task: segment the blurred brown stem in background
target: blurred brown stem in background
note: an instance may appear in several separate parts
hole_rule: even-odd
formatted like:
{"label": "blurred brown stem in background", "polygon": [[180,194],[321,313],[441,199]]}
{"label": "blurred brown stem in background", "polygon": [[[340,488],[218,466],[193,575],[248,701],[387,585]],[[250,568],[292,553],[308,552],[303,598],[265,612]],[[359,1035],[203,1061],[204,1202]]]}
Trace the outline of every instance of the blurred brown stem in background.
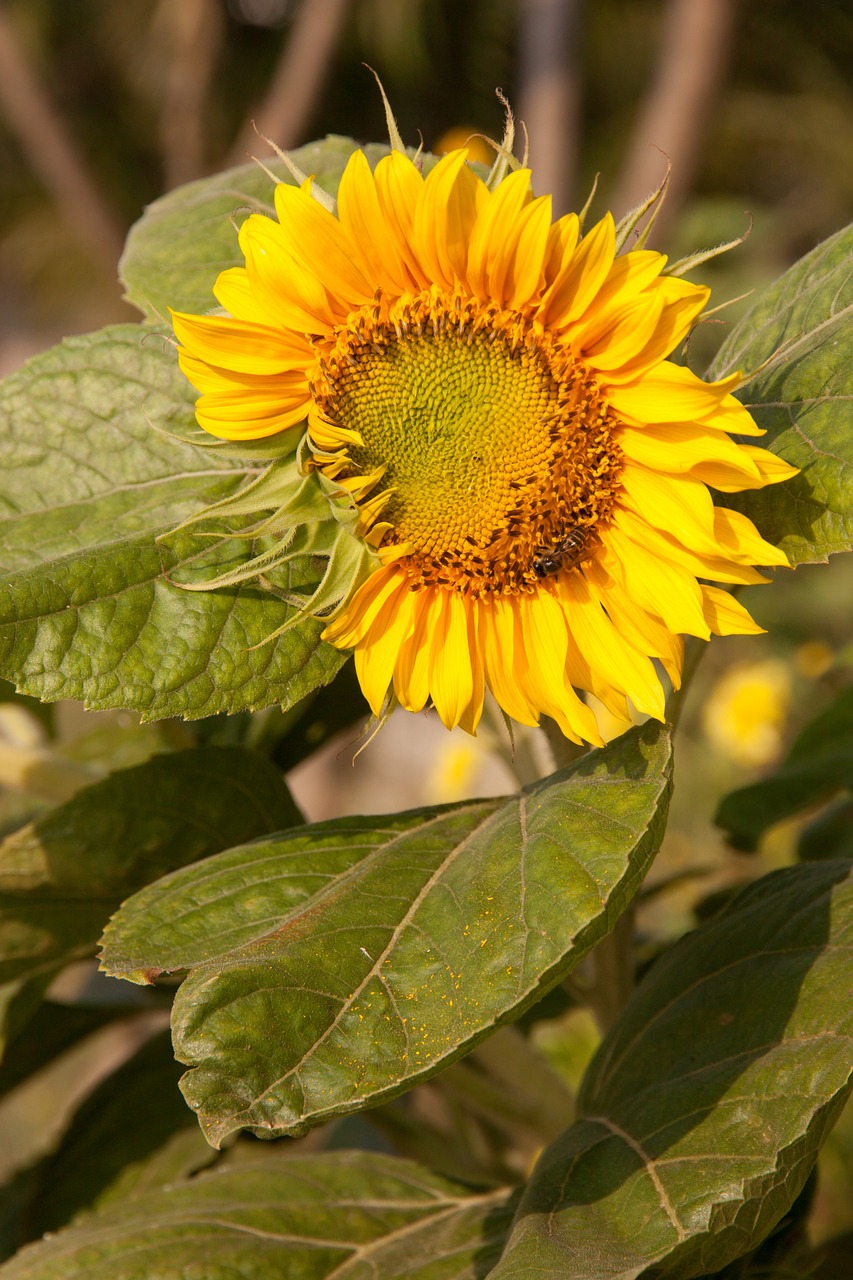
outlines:
{"label": "blurred brown stem in background", "polygon": [[265,97],[250,113],[237,138],[227,164],[245,163],[249,154],[257,148],[257,132],[269,138],[286,150],[302,142],[327,73],[338,38],[351,5],[351,0],[302,0],[289,35],[285,43]]}
{"label": "blurred brown stem in background", "polygon": [[667,197],[655,222],[654,235],[659,241],[678,216],[702,156],[706,128],[728,66],[736,0],[670,0],[663,17],[661,49],[656,74],[638,119],[611,205],[617,217],[638,205],[658,185],[665,168],[664,152],[673,165]]}
{"label": "blurred brown stem in background", "polygon": [[530,162],[536,191],[552,193],[554,217],[566,213],[572,200],[578,147],[578,117],[580,94],[580,61],[578,55],[582,0],[521,0],[519,14],[519,115],[528,130],[530,141]]}
{"label": "blurred brown stem in background", "polygon": [[164,189],[170,189],[204,174],[207,133],[206,108],[211,81],[221,47],[224,27],[219,0],[161,0],[154,22],[155,27],[160,28],[166,49],[167,68],[159,118],[159,129],[163,158]]}
{"label": "blurred brown stem in background", "polygon": [[113,277],[124,239],[121,222],[99,187],[73,137],[64,124],[46,89],[31,66],[6,10],[0,4],[0,109],[10,130],[20,145],[28,163],[64,212],[94,261]]}

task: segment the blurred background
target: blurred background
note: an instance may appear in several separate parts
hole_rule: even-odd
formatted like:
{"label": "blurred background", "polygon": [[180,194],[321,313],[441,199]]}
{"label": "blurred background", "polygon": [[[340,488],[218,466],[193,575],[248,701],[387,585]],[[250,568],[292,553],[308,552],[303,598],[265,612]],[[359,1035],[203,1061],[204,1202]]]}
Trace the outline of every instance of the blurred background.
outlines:
{"label": "blurred background", "polygon": [[126,231],[146,204],[173,186],[246,159],[260,147],[250,121],[285,149],[334,131],[370,141],[385,137],[383,106],[365,62],[376,68],[393,102],[405,140],[441,152],[475,131],[500,138],[504,116],[494,91],[499,85],[529,130],[536,188],[554,193],[558,213],[583,205],[596,173],[601,175],[595,210],[623,213],[658,183],[668,154],[674,171],[655,246],[673,252],[738,236],[755,220],[750,241],[710,275],[722,298],[762,283],[848,220],[853,199],[853,5],[850,0],[540,0],[146,0],[1,0],[0,28],[0,372],[63,335],[129,316],[116,283],[116,263]]}
{"label": "blurred background", "polygon": [[[122,299],[116,268],[126,231],[147,204],[172,187],[264,153],[251,125],[287,149],[334,131],[366,142],[386,138],[383,106],[367,62],[384,82],[406,142],[441,152],[476,134],[500,138],[504,112],[494,90],[500,87],[529,133],[535,188],[554,195],[557,213],[581,207],[600,173],[592,214],[624,213],[658,184],[670,159],[673,179],[652,243],[674,257],[751,232],[743,245],[691,277],[714,288],[714,305],[734,298],[717,323],[704,326],[691,347],[691,364],[700,371],[756,291],[850,219],[853,201],[853,0],[368,0],[0,0],[0,374],[68,334],[138,317]],[[694,922],[717,893],[794,858],[802,820],[772,830],[755,857],[733,853],[711,821],[719,796],[772,770],[804,723],[851,679],[850,556],[778,576],[773,588],[753,588],[743,599],[769,635],[714,642],[698,672],[679,727],[678,774],[672,820],[638,920],[649,957]],[[403,807],[513,789],[522,759],[543,770],[552,768],[543,736],[519,737],[515,759],[497,729],[449,736],[434,718],[404,716],[390,724],[352,767],[355,726],[289,775],[309,819]],[[107,771],[196,740],[250,740],[244,724],[139,726],[129,715],[87,716],[75,707],[41,708],[0,697],[1,826],[7,830]],[[48,1146],[69,1107],[107,1067],[103,1058],[57,1084],[48,1076],[31,1108],[0,1114],[1,1145],[11,1168]],[[853,1118],[849,1111],[826,1150],[811,1230],[819,1238],[853,1226]],[[588,1027],[559,1018],[542,1029],[541,1044],[556,1064],[575,1076],[595,1043]],[[14,759],[30,760],[27,787],[15,786]],[[317,712],[318,742],[329,735]]]}

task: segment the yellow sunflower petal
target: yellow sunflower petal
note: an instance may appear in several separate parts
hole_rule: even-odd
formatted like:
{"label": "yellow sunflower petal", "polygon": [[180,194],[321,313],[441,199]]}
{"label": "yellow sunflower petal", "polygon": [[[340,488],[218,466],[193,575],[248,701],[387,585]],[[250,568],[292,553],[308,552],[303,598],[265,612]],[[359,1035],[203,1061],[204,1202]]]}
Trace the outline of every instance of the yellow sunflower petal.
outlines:
{"label": "yellow sunflower petal", "polygon": [[[716,554],[705,554],[686,547],[667,531],[654,528],[650,523],[627,508],[622,508],[614,515],[613,526],[622,528],[635,543],[675,564],[687,569],[696,577],[710,578],[722,582],[736,584],[753,584],[764,583],[769,580],[751,566],[728,558],[725,548],[719,547]],[[603,538],[605,545],[608,539],[606,533]]]}
{"label": "yellow sunflower petal", "polygon": [[503,597],[477,602],[479,617],[478,634],[481,642],[486,682],[496,700],[509,716],[522,724],[535,725],[539,723],[539,711],[525,695],[518,673],[525,670],[524,643],[515,600]]}
{"label": "yellow sunflower petal", "polygon": [[743,634],[761,634],[764,630],[752,618],[746,609],[728,593],[718,588],[702,585],[703,605],[707,622],[714,634],[720,635]]}
{"label": "yellow sunflower petal", "polygon": [[473,229],[480,211],[489,198],[488,189],[467,164],[467,149],[462,149],[445,155],[426,178],[423,184],[414,217],[414,239],[420,261],[430,280],[452,290],[457,283],[466,281],[469,246]]}
{"label": "yellow sunflower petal", "polygon": [[286,338],[280,331],[250,322],[223,317],[191,315],[171,311],[173,325],[177,338],[194,356],[218,367],[250,374],[265,375],[281,373],[292,368],[294,354],[301,360],[305,350]]}
{"label": "yellow sunflower petal", "polygon": [[371,574],[347,603],[343,611],[329,623],[322,633],[321,638],[341,648],[353,648],[367,637],[378,614],[387,600],[397,594],[405,580],[398,566],[393,564],[381,567]]}
{"label": "yellow sunflower petal", "polygon": [[413,612],[412,629],[408,637],[401,642],[394,670],[394,690],[401,707],[412,712],[419,712],[427,703],[429,696],[429,665],[434,625],[440,606],[439,594],[435,592],[410,593]]}
{"label": "yellow sunflower petal", "polygon": [[372,298],[376,285],[371,281],[367,264],[363,264],[358,246],[341,222],[309,194],[299,188],[281,183],[275,189],[275,204],[280,226],[293,259],[338,297],[349,303],[348,311],[354,305]]}
{"label": "yellow sunflower petal", "polygon": [[799,473],[799,469],[787,462],[777,455],[766,449],[757,446],[741,445],[740,449],[755,465],[763,481],[767,484],[774,484],[788,480]]}
{"label": "yellow sunflower petal", "polygon": [[234,318],[277,329],[282,332],[281,316],[275,312],[268,311],[261,303],[252,289],[248,273],[244,267],[233,267],[220,273],[213,286],[213,293],[222,308]]}
{"label": "yellow sunflower petal", "polygon": [[764,454],[764,450],[751,450],[737,444],[724,434],[697,423],[666,423],[649,425],[639,429],[628,427],[619,435],[619,444],[627,456],[640,463],[646,468],[670,474],[680,474],[691,472],[704,483],[712,483],[698,470],[709,466],[727,469],[730,475],[739,474],[742,478],[741,488],[751,487],[751,481],[760,482],[760,475],[755,454]]}
{"label": "yellow sunflower petal", "polygon": [[627,307],[644,298],[648,300],[652,295],[648,287],[656,280],[667,261],[666,256],[650,251],[636,251],[617,257],[595,299],[595,305],[589,308],[586,314],[572,326],[572,343],[579,351],[594,345],[609,332]]}
{"label": "yellow sunflower petal", "polygon": [[[466,278],[473,295],[483,300],[492,299],[503,304],[503,284],[507,274],[510,256],[517,248],[521,213],[533,200],[529,170],[520,169],[507,177],[482,205],[471,232],[466,273]],[[508,236],[512,239],[511,249],[506,244]]]}
{"label": "yellow sunflower petal", "polygon": [[546,323],[558,329],[563,328],[582,317],[604,283],[613,265],[615,254],[615,227],[611,214],[607,215],[584,236],[572,257],[551,286],[548,297],[543,300],[544,318]]}
{"label": "yellow sunflower petal", "polygon": [[519,613],[529,655],[529,665],[521,680],[527,694],[540,709],[557,722],[565,736],[574,741],[586,740],[596,745],[603,745],[593,713],[578,697],[568,679],[566,667],[568,644],[568,621],[564,609],[547,588],[541,588],[533,597],[521,597],[518,603]]}
{"label": "yellow sunflower petal", "polygon": [[739,374],[717,383],[706,383],[685,367],[666,362],[662,362],[628,385],[612,385],[607,397],[616,410],[637,422],[659,423],[703,419],[718,412],[731,387],[738,385]]}
{"label": "yellow sunflower petal", "polygon": [[251,389],[241,387],[204,393],[196,403],[196,414],[200,424],[213,434],[225,439],[241,439],[262,438],[304,421],[309,401],[306,388],[296,389],[285,386],[259,386]]}
{"label": "yellow sunflower petal", "polygon": [[409,277],[397,248],[396,239],[386,219],[378,194],[375,181],[364,153],[358,150],[353,153],[343,173],[337,195],[338,215],[352,242],[358,246],[372,285],[388,290],[403,292],[409,287]]}
{"label": "yellow sunflower petal", "polygon": [[615,364],[608,366],[608,380],[611,386],[630,381],[637,375],[653,368],[676,348],[694,326],[710,295],[711,290],[669,277],[665,277],[653,283],[647,292],[661,304],[654,329],[621,368]]}
{"label": "yellow sunflower petal", "polygon": [[333,328],[345,315],[343,304],[333,308],[328,294],[321,282],[297,263],[290,254],[279,227],[269,219],[258,215],[252,215],[242,225],[238,238],[246,263],[246,269],[251,289],[263,310],[279,315],[283,326],[304,333],[331,333]]}
{"label": "yellow sunflower petal", "polygon": [[633,369],[639,355],[646,347],[658,328],[663,308],[663,301],[655,294],[641,296],[625,306],[621,312],[614,315],[612,326],[593,343],[582,348],[580,352],[585,364],[594,370],[599,371],[612,382],[611,372]]}
{"label": "yellow sunflower petal", "polygon": [[374,172],[374,179],[379,203],[397,255],[409,276],[413,286],[418,288],[429,284],[429,280],[418,259],[414,246],[414,220],[423,185],[423,179],[412,162],[398,151],[392,151],[389,155],[379,160]]}
{"label": "yellow sunflower petal", "polygon": [[[619,514],[602,536],[602,541],[611,554],[611,563],[619,565],[623,590],[630,599],[649,613],[661,617],[672,632],[691,634],[707,639],[708,633],[702,612],[700,590],[695,578],[690,572],[651,550],[645,543],[628,536],[626,523]],[[640,537],[644,531],[638,520],[633,531]]]}
{"label": "yellow sunflower petal", "polygon": [[584,577],[578,573],[563,576],[560,585],[560,597],[567,602],[567,610],[572,636],[590,665],[598,670],[606,683],[625,694],[639,711],[664,720],[664,696],[660,682],[648,657],[634,649],[619,633],[608,618]]}
{"label": "yellow sunflower petal", "polygon": [[621,478],[626,496],[625,504],[655,527],[668,531],[681,542],[692,549],[714,555],[719,553],[719,540],[715,532],[713,503],[706,486],[689,475],[669,476],[652,472],[643,466],[632,461],[625,466]]}
{"label": "yellow sunflower petal", "polygon": [[459,720],[459,727],[469,734],[474,735],[482,715],[485,690],[485,668],[482,644],[479,632],[480,610],[467,608],[468,647],[471,660],[472,682],[472,693],[468,703]]}
{"label": "yellow sunflower petal", "polygon": [[432,698],[439,716],[447,728],[456,728],[468,709],[475,694],[468,628],[468,610],[461,593],[443,590],[439,592],[441,604],[432,639],[429,680]]}
{"label": "yellow sunflower petal", "polygon": [[405,583],[397,581],[394,591],[389,592],[371,627],[369,639],[355,650],[355,665],[359,682],[374,715],[381,715],[393,676],[400,647],[408,638],[414,628],[414,611],[412,595]]}
{"label": "yellow sunflower petal", "polygon": [[724,553],[739,562],[757,565],[789,567],[789,562],[785,552],[764,540],[752,522],[740,512],[725,508],[715,508],[715,533],[719,544]]}
{"label": "yellow sunflower petal", "polygon": [[572,212],[559,218],[550,228],[543,267],[545,284],[548,289],[572,257],[580,237],[580,224],[578,216]]}
{"label": "yellow sunflower petal", "polygon": [[639,606],[605,569],[603,563],[595,562],[584,568],[585,575],[593,586],[613,623],[624,637],[637,651],[660,659],[675,689],[679,687],[684,647],[681,635],[669,629],[659,616]]}

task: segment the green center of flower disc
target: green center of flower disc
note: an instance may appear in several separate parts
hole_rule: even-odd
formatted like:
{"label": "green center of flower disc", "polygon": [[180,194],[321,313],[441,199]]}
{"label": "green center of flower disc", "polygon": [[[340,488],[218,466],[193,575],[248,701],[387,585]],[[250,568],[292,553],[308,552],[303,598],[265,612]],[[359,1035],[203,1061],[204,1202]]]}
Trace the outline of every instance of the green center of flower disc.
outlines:
{"label": "green center of flower disc", "polygon": [[383,468],[382,488],[388,495],[381,517],[390,527],[383,544],[407,544],[412,550],[406,561],[414,584],[441,584],[480,594],[529,588],[549,567],[560,568],[560,549],[569,537],[584,548],[593,541],[595,525],[609,509],[621,459],[611,437],[614,421],[591,376],[566,352],[560,352],[523,317],[471,301],[426,294],[404,304],[396,303],[384,320],[362,313],[338,335],[337,346],[314,382],[314,397],[328,421],[356,434],[361,443],[347,443],[348,475],[368,474]]}

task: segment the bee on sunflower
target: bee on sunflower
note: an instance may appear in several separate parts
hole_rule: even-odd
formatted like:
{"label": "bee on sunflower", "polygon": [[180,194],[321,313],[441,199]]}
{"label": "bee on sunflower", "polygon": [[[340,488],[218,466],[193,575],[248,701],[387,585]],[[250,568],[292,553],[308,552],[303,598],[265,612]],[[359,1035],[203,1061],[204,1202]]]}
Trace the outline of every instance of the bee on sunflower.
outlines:
{"label": "bee on sunflower", "polygon": [[391,701],[415,712],[432,702],[445,725],[475,732],[488,688],[505,715],[531,726],[545,713],[575,742],[602,743],[593,712],[580,695],[591,693],[627,728],[630,708],[663,719],[664,693],[655,658],[678,688],[685,636],[760,632],[747,610],[719,585],[765,582],[756,567],[788,563],[743,514],[715,504],[708,487],[729,493],[785,480],[795,470],[765,449],[733,440],[762,434],[735,396],[739,375],[709,383],[668,358],[698,321],[710,291],[666,272],[667,257],[641,247],[619,253],[627,233],[608,214],[584,234],[578,215],[552,218],[550,197],[533,195],[530,170],[509,159],[505,144],[487,181],[472,169],[464,146],[442,157],[425,175],[392,130],[392,149],[371,168],[362,150],[352,152],[333,203],[308,179],[275,187],[276,219],[252,213],[238,232],[245,265],[222,271],[213,290],[223,314],[173,314],[182,371],[199,392],[196,420],[213,437],[244,442],[280,435],[283,455],[253,494],[245,489],[230,511],[277,508],[256,530],[281,535],[276,548],[206,586],[239,580],[292,555],[293,527],[307,515],[335,531],[328,570],[310,605],[328,620],[322,638],[354,653],[359,682],[377,717]]}

